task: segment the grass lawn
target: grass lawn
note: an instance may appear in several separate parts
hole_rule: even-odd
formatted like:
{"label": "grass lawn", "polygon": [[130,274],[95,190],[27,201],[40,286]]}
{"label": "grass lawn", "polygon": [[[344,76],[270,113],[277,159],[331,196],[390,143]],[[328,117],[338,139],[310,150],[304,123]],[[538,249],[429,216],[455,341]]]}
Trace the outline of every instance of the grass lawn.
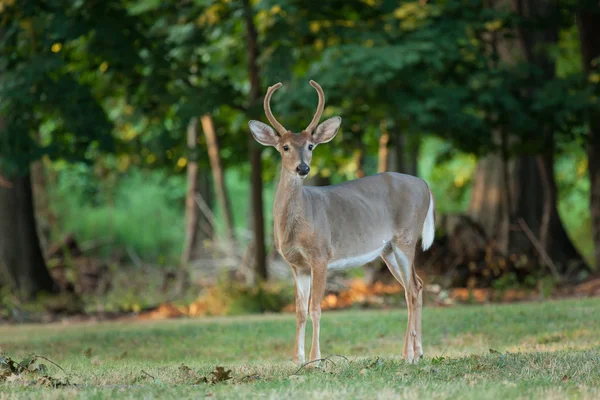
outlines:
{"label": "grass lawn", "polygon": [[[424,308],[423,335],[425,358],[416,365],[409,365],[400,359],[406,324],[406,310],[324,312],[322,319],[321,346],[323,355],[340,354],[348,358],[334,357],[321,369],[303,369],[293,376],[297,369],[291,361],[296,318],[292,315],[276,315],[160,321],[8,326],[0,327],[0,350],[17,359],[32,353],[43,355],[58,363],[71,374],[72,387],[60,389],[25,387],[15,383],[0,384],[0,399],[16,397],[41,398],[315,398],[432,398],[489,399],[536,398],[544,399],[585,398],[600,398],[600,299],[583,299],[509,305],[465,306],[450,308]],[[218,365],[231,369],[234,379],[223,383],[194,385],[188,375],[179,367],[183,364],[202,375],[207,375]],[[50,374],[60,377],[61,371],[49,365]],[[307,354],[310,347],[310,323],[307,328]]]}

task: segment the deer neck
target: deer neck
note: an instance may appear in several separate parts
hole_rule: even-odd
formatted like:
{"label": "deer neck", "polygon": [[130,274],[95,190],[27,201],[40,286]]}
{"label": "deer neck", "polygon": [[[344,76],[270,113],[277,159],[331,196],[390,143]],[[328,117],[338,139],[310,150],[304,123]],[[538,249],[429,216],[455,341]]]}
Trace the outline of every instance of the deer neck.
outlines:
{"label": "deer neck", "polygon": [[292,240],[295,232],[297,232],[298,228],[305,223],[305,216],[302,180],[294,173],[282,169],[273,207],[276,239],[276,246],[281,249],[284,244]]}

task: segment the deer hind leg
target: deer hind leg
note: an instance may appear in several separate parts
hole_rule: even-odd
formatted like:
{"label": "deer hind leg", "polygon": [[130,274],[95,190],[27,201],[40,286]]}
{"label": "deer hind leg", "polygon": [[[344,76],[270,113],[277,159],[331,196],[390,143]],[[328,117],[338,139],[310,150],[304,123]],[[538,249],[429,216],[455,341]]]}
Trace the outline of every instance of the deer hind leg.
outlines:
{"label": "deer hind leg", "polygon": [[[415,350],[417,350],[418,321],[420,317],[418,304],[419,294],[413,268],[414,256],[415,251],[414,246],[409,246],[401,243],[395,244],[391,244],[384,249],[381,256],[388,268],[394,277],[401,283],[404,288],[408,312],[408,321],[403,352],[403,358],[412,363],[415,358]],[[416,352],[419,356],[421,352]]]}
{"label": "deer hind leg", "polygon": [[305,361],[305,334],[309,301],[311,289],[311,278],[310,269],[303,269],[295,267],[292,267],[296,290],[295,296],[296,302],[296,335],[294,355],[294,362],[298,364],[303,364]]}
{"label": "deer hind leg", "polygon": [[413,265],[413,270],[414,280],[416,288],[415,289],[417,293],[416,300],[415,313],[415,320],[416,334],[414,350],[416,356],[423,359],[422,336],[422,331],[421,327],[422,323],[422,316],[423,294],[423,282],[416,272]]}

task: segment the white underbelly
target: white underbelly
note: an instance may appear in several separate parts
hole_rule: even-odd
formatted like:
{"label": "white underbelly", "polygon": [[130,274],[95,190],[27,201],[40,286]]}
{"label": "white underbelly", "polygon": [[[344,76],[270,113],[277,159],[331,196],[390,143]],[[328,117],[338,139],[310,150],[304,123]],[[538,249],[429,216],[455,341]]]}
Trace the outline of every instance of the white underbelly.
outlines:
{"label": "white underbelly", "polygon": [[333,261],[328,264],[328,270],[344,269],[358,267],[362,266],[374,260],[381,255],[381,253],[387,244],[383,244],[380,248],[364,254],[336,260]]}

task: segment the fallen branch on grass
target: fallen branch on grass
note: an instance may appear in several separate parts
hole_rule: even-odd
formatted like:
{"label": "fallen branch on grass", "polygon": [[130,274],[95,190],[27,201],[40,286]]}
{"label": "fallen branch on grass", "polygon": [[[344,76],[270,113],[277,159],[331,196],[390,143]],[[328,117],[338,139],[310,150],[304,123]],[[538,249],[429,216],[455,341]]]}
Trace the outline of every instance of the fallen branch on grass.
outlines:
{"label": "fallen branch on grass", "polygon": [[44,360],[50,363],[58,368],[67,376],[69,376],[69,374],[59,365],[53,361],[48,358],[44,356],[38,355],[34,355],[34,358],[39,358]]}
{"label": "fallen branch on grass", "polygon": [[141,370],[141,372],[149,377],[154,380],[156,380],[156,378],[143,370]]}
{"label": "fallen branch on grass", "polygon": [[347,361],[349,361],[347,357],[340,355],[335,354],[329,356],[325,358],[313,360],[305,363],[300,366],[292,375],[296,375],[304,368],[309,365],[314,363],[323,361],[332,363],[335,367],[336,363],[331,360],[332,357],[339,357],[343,358]]}

